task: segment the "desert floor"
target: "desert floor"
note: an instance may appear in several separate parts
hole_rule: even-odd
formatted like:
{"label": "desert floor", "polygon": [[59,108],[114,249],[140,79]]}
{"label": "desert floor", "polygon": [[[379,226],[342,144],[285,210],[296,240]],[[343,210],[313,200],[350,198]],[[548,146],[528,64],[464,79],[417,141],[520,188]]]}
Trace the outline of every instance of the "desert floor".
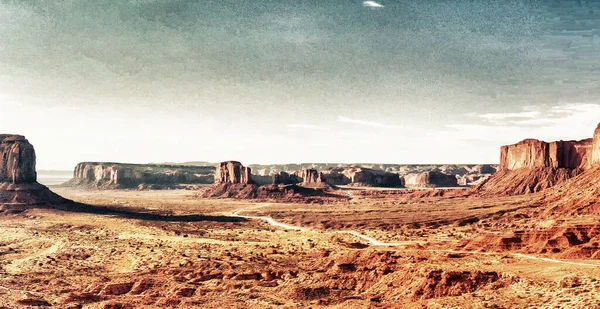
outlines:
{"label": "desert floor", "polygon": [[51,190],[67,198],[96,207],[96,211],[61,211],[43,207],[23,209],[4,207],[0,213],[0,308],[389,308],[600,308],[600,262],[592,259],[566,259],[560,256],[519,250],[485,249],[464,245],[483,235],[497,235],[521,229],[533,229],[551,226],[556,222],[515,216],[516,212],[535,207],[541,203],[535,196],[494,198],[474,197],[442,198],[365,197],[346,191],[352,200],[322,205],[200,199],[195,191],[118,191],[84,190],[56,187]]}

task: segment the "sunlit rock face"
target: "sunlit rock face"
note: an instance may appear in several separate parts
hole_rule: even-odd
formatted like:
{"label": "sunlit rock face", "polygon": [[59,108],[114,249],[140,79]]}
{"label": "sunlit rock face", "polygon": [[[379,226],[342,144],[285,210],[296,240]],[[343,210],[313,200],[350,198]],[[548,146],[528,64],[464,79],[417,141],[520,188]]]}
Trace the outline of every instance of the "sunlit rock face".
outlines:
{"label": "sunlit rock face", "polygon": [[315,169],[305,169],[298,172],[298,178],[299,176],[302,180],[302,184],[307,185],[321,184],[324,183],[323,178],[323,174],[319,172]]}
{"label": "sunlit rock face", "polygon": [[24,136],[16,135],[0,134],[0,205],[11,204],[31,205],[36,204],[63,203],[66,200],[55,194],[46,187],[37,183],[36,162],[36,156],[34,148]]}
{"label": "sunlit rock face", "polygon": [[600,165],[600,123],[594,133],[592,145],[592,147],[591,164],[595,166]]}
{"label": "sunlit rock face", "polygon": [[448,175],[438,172],[425,172],[418,174],[409,174],[404,177],[405,186],[410,187],[458,187],[458,182],[456,176],[452,175]]}
{"label": "sunlit rock face", "polygon": [[36,164],[36,157],[34,148],[24,136],[16,135],[0,135],[0,182],[14,184],[33,183],[37,181]]}
{"label": "sunlit rock face", "polygon": [[516,170],[524,168],[565,168],[572,169],[579,168],[586,169],[590,167],[591,163],[593,139],[589,139],[578,141],[558,141],[549,143],[534,139],[528,139],[515,144],[501,147],[501,155],[500,170]]}
{"label": "sunlit rock face", "polygon": [[215,176],[215,184],[253,184],[254,182],[251,175],[251,168],[243,166],[240,162],[234,161],[225,161],[227,162],[222,162],[216,167]]}

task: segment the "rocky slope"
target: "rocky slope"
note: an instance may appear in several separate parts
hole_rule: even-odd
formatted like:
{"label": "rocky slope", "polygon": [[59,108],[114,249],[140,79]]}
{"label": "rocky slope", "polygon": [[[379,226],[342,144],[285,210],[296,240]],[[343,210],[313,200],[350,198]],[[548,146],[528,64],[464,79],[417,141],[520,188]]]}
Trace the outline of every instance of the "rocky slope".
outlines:
{"label": "rocky slope", "polygon": [[46,187],[37,183],[36,162],[36,157],[34,148],[25,137],[18,135],[12,135],[2,134],[0,137],[0,204],[41,204],[61,202],[66,200],[53,193]]}
{"label": "rocky slope", "polygon": [[84,162],[79,164],[75,167],[73,179],[64,184],[67,186],[73,186],[90,187],[106,189],[130,189],[134,188],[143,189],[153,189],[176,188],[183,185],[196,184],[209,184],[214,182],[214,167],[184,166],[132,164],[100,162]]}
{"label": "rocky slope", "polygon": [[501,154],[500,171],[476,187],[480,193],[495,195],[515,195],[538,192],[563,183],[569,179],[576,176],[593,167],[599,159],[595,159],[596,153],[599,153],[600,145],[600,128],[597,128],[593,138],[577,141],[557,141],[548,143],[540,140],[528,139],[515,144],[501,147]]}

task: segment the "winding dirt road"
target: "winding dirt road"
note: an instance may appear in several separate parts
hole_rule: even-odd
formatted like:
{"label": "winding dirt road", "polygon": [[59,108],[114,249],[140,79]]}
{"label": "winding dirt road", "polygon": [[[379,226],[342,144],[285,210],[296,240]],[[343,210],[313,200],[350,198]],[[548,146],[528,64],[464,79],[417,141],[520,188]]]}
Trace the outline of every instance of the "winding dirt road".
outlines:
{"label": "winding dirt road", "polygon": [[[326,234],[349,234],[367,241],[371,246],[394,247],[416,244],[418,242],[383,242],[355,231],[345,231],[341,230],[335,231],[322,231],[309,228],[291,225],[279,222],[270,217],[256,216],[248,216],[240,215],[240,213],[270,206],[270,203],[261,203],[245,209],[239,210],[229,215],[231,217],[236,217],[248,219],[261,220],[265,221],[271,225],[289,230],[318,232]],[[589,267],[600,267],[600,264],[587,263],[572,261],[566,261],[518,253],[502,253],[490,252],[464,251],[448,249],[431,249],[423,251],[436,252],[442,252],[463,254],[486,255],[509,255],[513,257],[547,262],[559,264]],[[395,251],[401,251],[398,249],[392,249]]]}

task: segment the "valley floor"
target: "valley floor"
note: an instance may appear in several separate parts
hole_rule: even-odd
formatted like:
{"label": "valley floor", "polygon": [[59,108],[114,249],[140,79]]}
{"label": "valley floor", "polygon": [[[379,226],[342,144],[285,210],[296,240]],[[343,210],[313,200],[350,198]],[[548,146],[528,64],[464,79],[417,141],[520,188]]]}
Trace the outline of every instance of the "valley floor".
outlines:
{"label": "valley floor", "polygon": [[[70,212],[44,208],[22,210],[5,207],[0,219],[0,308],[377,308],[600,308],[600,262],[589,258],[567,258],[559,252],[542,254],[529,248],[477,247],[472,241],[486,235],[494,242],[493,236],[522,230],[535,231],[558,225],[551,219],[538,219],[525,215],[544,203],[539,196],[488,198],[483,197],[427,198],[351,196],[351,200],[328,204],[293,204],[201,199],[195,191],[112,191],[53,188],[56,193],[78,202],[97,206],[99,211]],[[580,223],[590,218],[572,218]]]}

